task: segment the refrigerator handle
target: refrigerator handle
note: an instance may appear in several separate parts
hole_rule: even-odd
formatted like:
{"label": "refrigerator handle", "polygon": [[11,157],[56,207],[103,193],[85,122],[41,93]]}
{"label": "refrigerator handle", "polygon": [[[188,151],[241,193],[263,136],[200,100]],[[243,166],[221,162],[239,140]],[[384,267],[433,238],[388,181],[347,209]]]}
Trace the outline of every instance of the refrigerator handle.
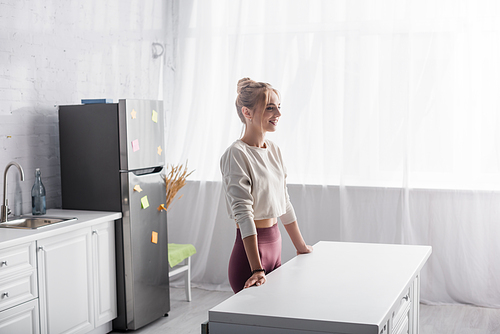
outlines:
{"label": "refrigerator handle", "polygon": [[146,168],[135,170],[129,170],[131,171],[125,170],[120,170],[121,173],[132,173],[136,176],[142,176],[146,175],[157,174],[163,171],[164,167],[162,166],[158,166],[154,167]]}

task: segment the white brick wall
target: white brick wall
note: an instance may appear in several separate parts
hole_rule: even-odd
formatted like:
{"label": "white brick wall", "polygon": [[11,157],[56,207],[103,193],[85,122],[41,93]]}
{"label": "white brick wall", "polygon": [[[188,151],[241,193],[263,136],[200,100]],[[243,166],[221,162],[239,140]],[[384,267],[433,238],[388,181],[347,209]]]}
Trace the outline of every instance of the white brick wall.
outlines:
{"label": "white brick wall", "polygon": [[25,181],[20,183],[18,171],[12,166],[8,174],[8,196],[11,208],[16,215],[31,212],[31,188],[33,184],[35,167],[41,168],[43,182],[47,190],[47,208],[59,208],[61,204],[57,105],[80,103],[81,98],[111,98],[116,102],[122,98],[164,99],[161,82],[172,75],[167,73],[162,74],[163,69],[170,60],[165,57],[152,58],[152,42],[168,44],[166,32],[168,10],[172,8],[171,1],[157,0],[140,1],[136,0],[80,0],[76,1],[56,0],[1,0],[0,5],[0,173],[0,186],[3,187],[3,172],[8,162],[15,161],[21,164],[25,173]]}

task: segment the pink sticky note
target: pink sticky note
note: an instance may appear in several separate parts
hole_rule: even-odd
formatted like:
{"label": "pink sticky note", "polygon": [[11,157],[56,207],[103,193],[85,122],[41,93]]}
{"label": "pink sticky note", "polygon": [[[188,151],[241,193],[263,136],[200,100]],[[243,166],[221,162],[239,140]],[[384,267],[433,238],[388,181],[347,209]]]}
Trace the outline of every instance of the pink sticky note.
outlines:
{"label": "pink sticky note", "polygon": [[139,143],[137,138],[136,140],[132,141],[131,145],[132,144],[133,153],[134,152],[135,152],[139,150]]}

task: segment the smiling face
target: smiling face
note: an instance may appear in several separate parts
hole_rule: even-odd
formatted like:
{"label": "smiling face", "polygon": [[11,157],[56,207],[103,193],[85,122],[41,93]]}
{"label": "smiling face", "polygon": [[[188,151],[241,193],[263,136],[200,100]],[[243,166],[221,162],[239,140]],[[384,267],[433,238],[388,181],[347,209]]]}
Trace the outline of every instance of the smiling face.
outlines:
{"label": "smiling face", "polygon": [[276,131],[279,119],[281,115],[280,110],[280,101],[278,95],[271,89],[268,94],[269,94],[268,102],[263,112],[257,109],[251,112],[252,116],[252,122],[247,123],[247,127],[252,127],[253,131],[272,132]]}

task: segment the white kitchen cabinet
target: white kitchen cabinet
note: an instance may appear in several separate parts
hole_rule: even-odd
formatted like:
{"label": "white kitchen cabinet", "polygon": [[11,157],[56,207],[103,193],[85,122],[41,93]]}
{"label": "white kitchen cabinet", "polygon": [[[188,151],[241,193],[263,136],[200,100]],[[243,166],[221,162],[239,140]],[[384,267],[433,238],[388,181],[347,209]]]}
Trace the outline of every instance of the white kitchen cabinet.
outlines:
{"label": "white kitchen cabinet", "polygon": [[91,228],[85,228],[37,241],[38,258],[40,313],[41,333],[84,333],[94,329],[93,313],[94,309],[92,261]]}
{"label": "white kitchen cabinet", "polygon": [[115,243],[114,222],[107,222],[92,227],[92,236],[94,260],[94,282],[95,312],[95,327],[98,327],[116,318],[117,314],[116,282]]}
{"label": "white kitchen cabinet", "polygon": [[0,334],[15,333],[39,333],[38,310],[38,298],[35,246],[35,241],[14,246],[0,249]]}
{"label": "white kitchen cabinet", "polygon": [[112,320],[116,315],[115,259],[114,246],[114,222],[110,221],[97,225],[80,229],[43,239],[37,241],[38,270],[39,274],[40,315],[41,333],[86,333]]}

